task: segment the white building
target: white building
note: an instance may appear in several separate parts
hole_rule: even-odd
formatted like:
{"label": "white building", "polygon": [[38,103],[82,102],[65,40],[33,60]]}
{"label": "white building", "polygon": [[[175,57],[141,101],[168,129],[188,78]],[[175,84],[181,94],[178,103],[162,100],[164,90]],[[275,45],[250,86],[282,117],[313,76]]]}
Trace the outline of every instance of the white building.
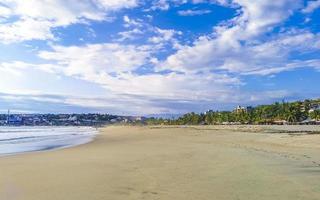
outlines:
{"label": "white building", "polygon": [[246,108],[239,105],[240,106],[237,106],[234,110],[234,112],[238,113],[247,112],[247,109]]}

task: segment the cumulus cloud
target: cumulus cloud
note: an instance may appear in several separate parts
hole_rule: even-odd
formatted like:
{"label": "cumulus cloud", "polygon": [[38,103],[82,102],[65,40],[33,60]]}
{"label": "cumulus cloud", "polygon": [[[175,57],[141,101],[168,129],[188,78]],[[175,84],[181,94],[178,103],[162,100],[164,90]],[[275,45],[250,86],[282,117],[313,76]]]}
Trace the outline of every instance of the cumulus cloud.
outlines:
{"label": "cumulus cloud", "polygon": [[146,46],[122,45],[115,43],[106,43],[102,44],[98,44],[82,46],[72,46],[68,47],[60,46],[53,46],[53,51],[42,51],[39,53],[39,57],[48,61],[52,61],[62,68],[56,68],[62,70],[67,74],[73,76],[79,76],[90,79],[91,75],[98,80],[100,79],[98,78],[111,73],[120,73],[125,72],[132,71],[148,63],[148,59],[151,53],[150,47]]}
{"label": "cumulus cloud", "polygon": [[[300,8],[301,4],[299,1],[285,0],[275,2],[265,1],[260,1],[234,0],[233,3],[239,5],[238,11],[240,14],[224,24],[215,26],[213,34],[199,37],[191,46],[187,45],[180,48],[175,54],[171,55],[163,62],[157,66],[158,70],[170,69],[185,73],[192,72],[212,72],[212,71],[229,73],[241,75],[267,75],[306,66],[311,67],[310,65],[304,65],[303,62],[291,62],[289,58],[293,53],[297,54],[297,52],[303,53],[307,51],[311,51],[315,52],[319,50],[319,44],[320,38],[319,34],[315,34],[307,31],[292,30],[288,30],[281,33],[276,33],[267,39],[265,34],[271,32],[275,26],[277,26],[287,19],[295,9]],[[297,63],[301,63],[300,67]]]}
{"label": "cumulus cloud", "polygon": [[116,11],[121,9],[134,7],[138,5],[137,0],[86,0],[82,1],[72,0],[54,0],[44,1],[32,0],[28,1],[12,0],[2,0],[0,6],[0,14],[3,18],[2,23],[0,20],[0,42],[5,43],[18,42],[28,40],[38,39],[39,40],[54,39],[54,35],[51,30],[56,27],[68,26],[68,25],[76,23],[85,23],[89,20],[101,21],[109,19],[108,13],[112,11]]}
{"label": "cumulus cloud", "polygon": [[[110,44],[99,44],[97,45],[90,45],[82,47],[68,47],[54,46],[52,51],[44,51],[39,53],[40,58],[53,62],[56,66],[56,72],[62,72],[66,75],[76,77],[103,85],[102,86],[115,93],[121,93],[131,95],[140,95],[148,97],[177,98],[206,98],[209,94],[214,95],[214,89],[228,85],[240,84],[240,79],[229,77],[225,75],[211,74],[212,75],[198,74],[189,74],[189,75],[173,73],[161,74],[156,73],[146,74],[133,73],[140,67],[149,64],[155,50],[150,46],[141,46]],[[196,88],[198,95],[189,95],[190,91],[194,91]]]}
{"label": "cumulus cloud", "polygon": [[176,36],[180,36],[184,34],[180,31],[178,31],[171,29],[162,29],[155,27],[154,26],[153,31],[155,35],[151,37],[150,37],[148,41],[152,43],[157,44],[163,45],[168,42],[172,43],[175,47],[176,47],[180,46],[178,41],[176,38]]}
{"label": "cumulus cloud", "polygon": [[[210,102],[214,99],[224,100],[232,98],[231,89],[242,84],[240,79],[221,74],[200,74],[196,73],[182,74],[173,72],[165,73],[158,73],[154,72],[145,74],[135,73],[138,68],[144,65],[148,65],[154,53],[154,48],[146,46],[121,45],[112,43],[89,45],[80,47],[74,46],[67,47],[59,46],[53,46],[51,51],[43,51],[39,53],[39,57],[51,64],[9,63],[1,63],[0,68],[5,71],[12,66],[19,66],[16,70],[30,68],[44,71],[48,73],[61,74],[65,76],[90,82],[102,86],[106,91],[106,95],[101,98],[106,102],[111,101],[110,105],[113,105],[122,111],[122,109],[119,103],[125,101],[128,106],[136,112],[144,112],[148,114],[153,112],[160,113],[172,111],[179,112],[179,109],[175,110],[164,102],[175,102],[183,107],[182,105],[191,104],[198,101]],[[66,101],[71,104],[82,104],[86,99],[80,100],[76,99]],[[163,102],[163,105],[158,105],[159,102]],[[99,101],[102,106],[103,101]]]}

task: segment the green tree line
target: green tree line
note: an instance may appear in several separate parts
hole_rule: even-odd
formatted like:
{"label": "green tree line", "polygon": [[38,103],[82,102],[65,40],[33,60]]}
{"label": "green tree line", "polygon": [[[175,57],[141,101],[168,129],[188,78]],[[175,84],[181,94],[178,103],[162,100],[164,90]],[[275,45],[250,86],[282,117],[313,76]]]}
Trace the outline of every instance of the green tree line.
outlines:
{"label": "green tree line", "polygon": [[265,124],[288,123],[298,123],[306,120],[313,121],[320,121],[320,112],[319,108],[320,104],[320,99],[315,100],[308,100],[292,102],[283,102],[281,103],[277,102],[270,105],[262,105],[255,107],[249,107],[232,111],[210,111],[203,113],[198,114],[193,112],[185,114],[177,119],[173,119],[151,118],[147,119],[146,123],[150,125],[199,125],[204,124],[210,125],[227,123],[246,124]]}

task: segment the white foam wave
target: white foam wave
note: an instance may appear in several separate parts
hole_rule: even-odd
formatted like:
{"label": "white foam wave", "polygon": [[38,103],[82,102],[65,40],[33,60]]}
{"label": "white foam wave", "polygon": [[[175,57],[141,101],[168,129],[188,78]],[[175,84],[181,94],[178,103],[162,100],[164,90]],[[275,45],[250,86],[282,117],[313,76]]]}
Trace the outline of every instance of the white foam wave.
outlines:
{"label": "white foam wave", "polygon": [[0,127],[0,155],[5,155],[16,154],[25,152],[38,151],[48,150],[60,148],[64,148],[78,145],[90,142],[97,133],[96,129],[89,127]]}

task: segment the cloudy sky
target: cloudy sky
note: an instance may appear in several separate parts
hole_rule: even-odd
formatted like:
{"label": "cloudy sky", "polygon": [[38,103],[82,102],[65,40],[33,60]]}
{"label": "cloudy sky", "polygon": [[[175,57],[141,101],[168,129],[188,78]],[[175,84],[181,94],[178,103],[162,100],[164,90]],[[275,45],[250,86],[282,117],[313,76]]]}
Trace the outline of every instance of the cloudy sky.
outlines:
{"label": "cloudy sky", "polygon": [[32,113],[65,113],[102,112],[118,114],[184,113],[190,111],[200,112],[209,109],[230,109],[237,104],[246,105],[254,105],[278,101],[320,97],[320,0],[279,0],[275,1],[265,0],[89,0],[0,0],[0,113],[10,109],[15,112]]}

